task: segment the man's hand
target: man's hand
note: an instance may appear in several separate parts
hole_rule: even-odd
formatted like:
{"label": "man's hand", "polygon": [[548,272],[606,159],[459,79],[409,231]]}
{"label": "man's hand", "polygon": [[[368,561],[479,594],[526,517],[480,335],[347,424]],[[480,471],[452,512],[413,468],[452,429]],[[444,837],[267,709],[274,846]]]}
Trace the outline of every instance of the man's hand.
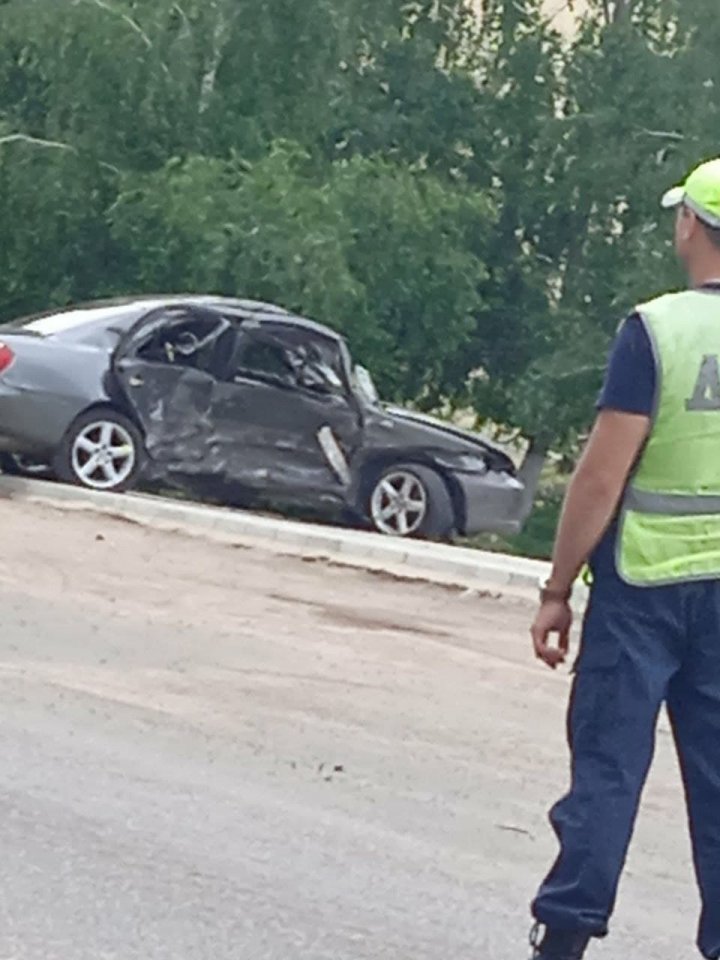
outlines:
{"label": "man's hand", "polygon": [[[541,660],[549,667],[554,670],[566,660],[569,651],[570,635],[573,619],[573,613],[568,602],[552,600],[543,603],[537,615],[531,631],[536,657]],[[558,635],[557,645],[553,644],[551,640],[553,633]]]}
{"label": "man's hand", "polygon": [[[616,511],[632,468],[642,450],[650,425],[650,417],[605,410],[599,415],[588,443],[569,486],[562,513],[553,556],[552,574],[549,583],[556,598],[547,597],[537,616],[531,632],[537,657],[554,670],[566,661],[569,648],[569,637],[573,616],[570,607],[562,598],[568,594],[581,568],[597,545]],[[559,635],[557,644],[550,642],[553,634]]]}

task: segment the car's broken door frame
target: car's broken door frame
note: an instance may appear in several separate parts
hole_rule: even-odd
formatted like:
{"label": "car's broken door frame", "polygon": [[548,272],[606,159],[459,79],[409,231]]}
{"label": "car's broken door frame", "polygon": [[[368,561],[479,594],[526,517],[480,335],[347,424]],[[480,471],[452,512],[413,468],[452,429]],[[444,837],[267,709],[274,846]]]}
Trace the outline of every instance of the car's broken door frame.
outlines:
{"label": "car's broken door frame", "polygon": [[[143,431],[152,474],[167,472],[177,475],[192,475],[218,472],[222,466],[213,462],[212,453],[214,432],[211,415],[216,379],[211,369],[205,370],[174,362],[169,354],[164,359],[142,358],[138,353],[156,333],[195,321],[207,323],[217,322],[217,337],[235,325],[216,310],[179,303],[154,309],[134,324],[122,338],[112,356],[111,372],[127,404]],[[211,346],[212,336],[204,346]]]}
{"label": "car's broken door frame", "polygon": [[[238,344],[238,367],[230,381],[218,386],[217,408],[214,413],[219,442],[229,447],[232,443],[231,430],[238,430],[235,456],[228,450],[228,479],[242,485],[309,502],[318,496],[329,496],[345,501],[352,480],[348,460],[354,446],[360,443],[362,426],[361,412],[343,367],[336,393],[321,394],[294,381],[292,367],[288,364],[286,376],[243,368],[243,354],[246,348],[261,344],[279,352],[303,348],[305,338],[310,351],[321,340],[335,346],[335,341],[290,320],[248,318],[240,324]],[[342,353],[337,341],[338,357]]]}

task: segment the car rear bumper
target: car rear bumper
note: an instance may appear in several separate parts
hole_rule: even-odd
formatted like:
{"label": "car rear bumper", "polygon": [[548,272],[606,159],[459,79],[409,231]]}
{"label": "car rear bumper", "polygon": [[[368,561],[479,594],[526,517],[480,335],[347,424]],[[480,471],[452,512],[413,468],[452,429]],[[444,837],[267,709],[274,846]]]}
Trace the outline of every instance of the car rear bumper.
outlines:
{"label": "car rear bumper", "polygon": [[462,534],[469,535],[484,533],[499,533],[509,535],[520,532],[523,526],[525,501],[525,489],[523,484],[515,478],[503,473],[490,472],[484,475],[464,474],[455,474],[454,479],[460,494],[461,508]]}
{"label": "car rear bumper", "polygon": [[54,451],[60,443],[68,426],[78,414],[78,403],[60,397],[22,389],[0,382],[0,451],[31,454],[38,454]]}

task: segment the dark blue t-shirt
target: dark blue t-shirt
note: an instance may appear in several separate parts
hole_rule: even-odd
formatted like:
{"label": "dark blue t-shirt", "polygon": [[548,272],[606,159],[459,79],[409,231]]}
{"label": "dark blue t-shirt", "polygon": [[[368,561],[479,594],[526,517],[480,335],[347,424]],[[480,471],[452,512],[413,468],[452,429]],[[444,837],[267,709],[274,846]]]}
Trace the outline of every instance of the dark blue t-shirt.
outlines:
{"label": "dark blue t-shirt", "polygon": [[[633,314],[623,324],[612,347],[605,381],[597,403],[598,410],[613,410],[633,414],[651,416],[653,409],[657,377],[655,360],[651,343],[646,329],[638,314]],[[615,518],[593,553],[590,564],[595,577],[616,575],[615,552],[618,522]]]}
{"label": "dark blue t-shirt", "polygon": [[608,409],[627,413],[648,416],[652,414],[656,385],[656,366],[649,335],[641,319],[637,314],[633,314],[623,324],[612,347],[605,381],[597,403],[598,410]]}

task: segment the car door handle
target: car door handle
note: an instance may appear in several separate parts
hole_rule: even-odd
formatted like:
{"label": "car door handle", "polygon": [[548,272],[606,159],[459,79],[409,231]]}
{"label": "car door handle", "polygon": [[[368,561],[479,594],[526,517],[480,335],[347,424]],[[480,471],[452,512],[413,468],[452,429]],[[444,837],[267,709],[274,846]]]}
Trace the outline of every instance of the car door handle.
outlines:
{"label": "car door handle", "polygon": [[134,375],[129,378],[128,382],[131,387],[139,387],[144,385],[144,379],[140,376]]}

